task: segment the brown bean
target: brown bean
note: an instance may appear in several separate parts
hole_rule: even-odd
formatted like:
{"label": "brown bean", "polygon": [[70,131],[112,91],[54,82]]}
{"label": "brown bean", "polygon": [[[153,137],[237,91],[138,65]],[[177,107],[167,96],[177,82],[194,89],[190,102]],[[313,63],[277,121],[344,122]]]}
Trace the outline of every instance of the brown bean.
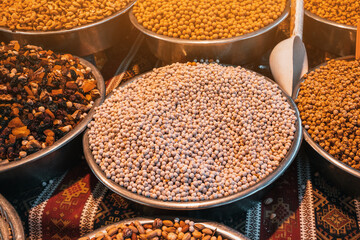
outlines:
{"label": "brown bean", "polygon": [[213,233],[213,231],[211,229],[205,228],[201,231],[205,234],[210,235],[214,234]]}
{"label": "brown bean", "polygon": [[203,237],[202,240],[210,240],[211,236],[209,235],[207,235]]}
{"label": "brown bean", "polygon": [[198,239],[202,237],[202,233],[196,230],[191,234],[197,239]]}
{"label": "brown bean", "polygon": [[198,224],[194,224],[194,226],[196,229],[201,231],[202,230],[206,227],[205,226],[201,224],[197,223]]}
{"label": "brown bean", "polygon": [[137,228],[135,226],[129,225],[128,228],[130,228],[133,232],[137,234],[139,232]]}
{"label": "brown bean", "polygon": [[146,229],[150,229],[154,226],[151,224],[145,224],[142,226]]}
{"label": "brown bean", "polygon": [[143,226],[141,225],[139,221],[135,221],[134,223],[139,232],[139,233],[144,234],[145,234],[145,230]]}
{"label": "brown bean", "polygon": [[163,226],[164,225],[168,227],[172,227],[174,225],[172,221],[168,220],[164,220],[163,222]]}
{"label": "brown bean", "polygon": [[116,240],[124,240],[123,234],[124,233],[120,232],[116,235]]}
{"label": "brown bean", "polygon": [[182,239],[183,240],[190,240],[191,236],[191,234],[192,233],[189,232],[185,233]]}
{"label": "brown bean", "polygon": [[163,223],[162,224],[162,220],[158,218],[156,218],[153,223],[153,227],[156,228],[161,228]]}
{"label": "brown bean", "polygon": [[178,235],[177,239],[180,240],[183,238],[184,234],[183,232],[179,232]]}
{"label": "brown bean", "polygon": [[189,224],[188,226],[187,224],[182,227],[182,232],[184,232],[184,233],[189,231]]}
{"label": "brown bean", "polygon": [[170,232],[167,237],[167,240],[177,240],[177,235],[175,233],[171,232]]}
{"label": "brown bean", "polygon": [[156,231],[152,231],[148,233],[146,233],[146,238],[149,239],[153,238],[159,235],[157,233]]}
{"label": "brown bean", "polygon": [[113,236],[118,233],[118,228],[114,227],[107,229],[107,232],[109,236]]}

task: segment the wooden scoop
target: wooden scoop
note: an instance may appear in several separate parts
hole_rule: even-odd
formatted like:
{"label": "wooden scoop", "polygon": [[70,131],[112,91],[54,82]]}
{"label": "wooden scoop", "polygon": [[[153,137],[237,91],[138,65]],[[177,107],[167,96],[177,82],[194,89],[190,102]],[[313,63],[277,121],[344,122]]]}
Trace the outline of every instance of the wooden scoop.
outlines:
{"label": "wooden scoop", "polygon": [[288,95],[293,96],[294,94],[294,89],[300,79],[308,70],[308,62],[306,50],[303,41],[302,43],[303,23],[304,13],[303,4],[303,0],[291,0],[291,21],[290,25],[292,32],[291,37],[278,43],[275,47],[271,53],[269,61],[271,71],[275,81],[283,88]]}

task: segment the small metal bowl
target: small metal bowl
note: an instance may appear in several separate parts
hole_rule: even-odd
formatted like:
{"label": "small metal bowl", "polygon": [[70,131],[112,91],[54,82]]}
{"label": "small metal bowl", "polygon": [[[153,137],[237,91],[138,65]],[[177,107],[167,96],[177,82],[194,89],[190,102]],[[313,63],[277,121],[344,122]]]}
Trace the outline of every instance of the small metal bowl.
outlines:
{"label": "small metal bowl", "polygon": [[145,35],[148,46],[151,52],[165,63],[182,62],[191,61],[195,59],[217,59],[224,63],[234,64],[238,65],[250,62],[260,57],[268,50],[272,48],[275,44],[277,26],[286,19],[289,13],[290,5],[290,1],[288,1],[284,11],[279,18],[267,26],[251,33],[236,37],[226,39],[206,40],[194,40],[175,38],[162,35],[153,32],[145,28],[140,24],[138,22],[131,9],[129,15],[131,23],[141,32]]}
{"label": "small metal bowl", "polygon": [[[94,113],[94,108],[100,105],[104,101],[105,95],[105,85],[103,77],[97,68],[89,62],[79,57],[81,64],[87,67],[90,67],[97,82],[97,87],[100,93],[100,97],[95,100],[92,108],[84,119],[68,133],[51,146],[40,150],[22,159],[4,164],[0,164],[0,182],[8,182],[12,179],[12,184],[18,183],[20,185],[34,184],[48,180],[58,174],[62,173],[71,162],[74,161],[74,153],[81,145],[73,144],[73,140],[84,131],[87,125],[90,121]],[[6,184],[0,188],[2,189]]]}
{"label": "small metal bowl", "polygon": [[320,17],[314,14],[309,11],[305,10],[304,25],[304,41],[317,48],[322,50],[326,52],[332,53],[341,56],[346,56],[355,54],[356,32],[356,27],[348,25],[337,23]]}
{"label": "small metal bowl", "polygon": [[126,14],[131,7],[132,7],[136,0],[134,0],[123,9],[116,13],[99,21],[67,30],[51,31],[30,31],[10,30],[4,27],[0,27],[0,38],[7,41],[14,40],[18,40],[20,44],[28,44],[40,46],[46,49],[52,49],[53,51],[71,53],[80,56],[85,56],[99,52],[121,42],[121,40],[130,30],[131,25]]}
{"label": "small metal bowl", "polygon": [[[6,221],[10,226],[12,234],[14,240],[25,240],[25,236],[24,231],[21,220],[13,206],[0,194],[0,212],[3,217],[5,217]],[[4,237],[8,235],[2,233],[7,230],[9,229],[2,229],[7,227],[0,223],[0,238],[2,239],[6,239],[8,238]]]}
{"label": "small metal bowl", "polygon": [[[293,100],[286,94],[282,88],[278,86],[281,89],[283,94],[287,99],[293,110],[295,110],[297,119],[296,124],[296,131],[292,145],[284,159],[281,162],[277,169],[254,185],[238,193],[223,197],[211,200],[182,202],[170,201],[164,201],[147,197],[134,193],[119,185],[110,179],[109,180],[95,161],[89,146],[88,129],[83,136],[83,149],[86,160],[92,171],[99,180],[106,186],[116,193],[123,197],[140,204],[150,207],[171,210],[187,210],[204,209],[222,206],[228,204],[242,200],[244,201],[244,205],[253,205],[253,199],[254,195],[261,196],[260,191],[263,190],[272,183],[280,176],[281,176],[290,165],[299,151],[302,139],[302,131],[301,122],[298,110]],[[122,87],[145,75],[143,74],[134,78],[130,81],[118,87]],[[278,85],[266,76],[265,79],[274,84]],[[257,75],[261,76],[260,74],[256,73]]]}
{"label": "small metal bowl", "polygon": [[[351,195],[356,196],[360,196],[360,189],[356,186],[360,186],[360,171],[357,170],[342,162],[335,158],[326,151],[312,139],[310,135],[304,127],[303,129],[304,139],[309,145],[306,149],[312,153],[311,155],[316,157],[311,161],[324,176],[334,184],[338,186],[341,190]],[[300,84],[304,81],[303,77],[295,89],[296,94],[294,98],[295,99],[297,98],[300,91]],[[348,57],[337,58],[336,60],[354,60],[354,56],[346,56]],[[318,68],[322,66],[326,65],[326,62],[312,69],[309,72],[313,71]]]}
{"label": "small metal bowl", "polygon": [[[214,222],[200,220],[192,219],[195,223],[199,223],[204,225],[205,227],[217,232],[220,235],[224,238],[226,238],[230,240],[248,240],[248,238],[233,229],[226,226],[225,225]],[[127,219],[101,228],[94,231],[94,232],[85,235],[82,237],[87,237],[91,238],[95,237],[96,234],[101,232],[106,233],[106,228],[120,224],[130,224],[131,222],[138,221],[142,224],[152,224],[155,218],[147,218],[139,217],[137,218]],[[165,219],[175,219],[173,218],[162,218]],[[188,219],[190,218],[185,218]]]}

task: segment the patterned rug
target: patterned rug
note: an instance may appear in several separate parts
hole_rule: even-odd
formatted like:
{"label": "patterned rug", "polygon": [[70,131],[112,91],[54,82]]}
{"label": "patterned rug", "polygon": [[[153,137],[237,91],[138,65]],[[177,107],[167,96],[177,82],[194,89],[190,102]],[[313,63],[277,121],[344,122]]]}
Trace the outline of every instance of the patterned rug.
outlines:
{"label": "patterned rug", "polygon": [[[360,211],[358,201],[342,193],[336,188],[328,184],[324,178],[310,166],[308,157],[303,150],[290,167],[270,188],[266,195],[250,209],[242,209],[245,207],[235,204],[231,205],[231,212],[227,206],[214,210],[187,212],[186,216],[210,220],[220,222],[233,228],[246,235],[252,240],[267,239],[360,239],[359,221]],[[151,211],[127,200],[114,193],[98,181],[84,161],[80,164],[62,176],[52,180],[45,186],[35,189],[36,199],[25,192],[15,197],[9,199],[15,206],[19,212],[26,213],[21,215],[29,239],[75,239],[100,227],[132,217],[148,215]],[[185,213],[172,212],[176,215]],[[161,215],[160,209],[155,212]],[[19,197],[24,200],[18,201]]]}

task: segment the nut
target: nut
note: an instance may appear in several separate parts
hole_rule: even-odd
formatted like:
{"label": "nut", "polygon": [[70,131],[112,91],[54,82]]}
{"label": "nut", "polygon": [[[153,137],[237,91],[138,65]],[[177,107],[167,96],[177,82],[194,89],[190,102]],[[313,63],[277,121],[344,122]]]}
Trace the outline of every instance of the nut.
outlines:
{"label": "nut", "polygon": [[123,230],[123,234],[124,238],[130,238],[132,234],[132,230],[129,228],[124,228]]}
{"label": "nut", "polygon": [[175,233],[171,232],[170,232],[167,237],[168,240],[177,240],[177,235]]}
{"label": "nut", "polygon": [[162,220],[158,218],[156,218],[153,223],[153,227],[156,228],[161,228],[162,226]]}
{"label": "nut", "polygon": [[163,222],[163,226],[164,225],[168,227],[172,227],[174,225],[172,221],[168,220],[164,220]]}
{"label": "nut", "polygon": [[187,232],[187,234],[186,232],[182,238],[182,240],[190,240],[191,236],[191,233]]}
{"label": "nut", "polygon": [[205,234],[210,235],[214,234],[213,233],[213,231],[211,229],[205,228],[201,231]]}

